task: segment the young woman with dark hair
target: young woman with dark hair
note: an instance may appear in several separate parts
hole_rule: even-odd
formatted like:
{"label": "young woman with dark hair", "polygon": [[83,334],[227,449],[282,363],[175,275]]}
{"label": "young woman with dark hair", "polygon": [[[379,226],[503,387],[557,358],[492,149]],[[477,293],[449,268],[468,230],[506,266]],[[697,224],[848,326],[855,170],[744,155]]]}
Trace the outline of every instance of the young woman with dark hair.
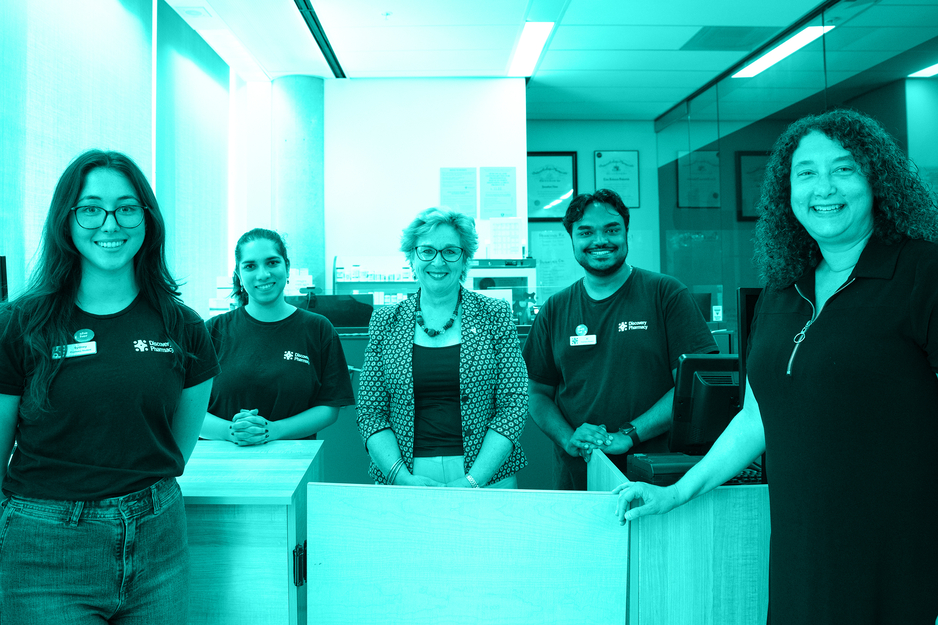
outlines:
{"label": "young woman with dark hair", "polygon": [[220,368],[199,315],[184,305],[164,260],[165,228],[156,198],[138,165],[122,153],[93,150],[81,154],[68,166],[57,184],[46,220],[41,254],[27,291],[0,311],[0,459],[8,458],[15,437],[17,445],[9,466],[0,461],[4,500],[0,506],[0,622],[13,625],[55,619],[58,623],[116,622],[186,623],[189,567],[184,504],[176,481],[196,444],[214,376]]}
{"label": "young woman with dark hair", "polygon": [[261,444],[280,439],[314,439],[318,432],[336,421],[340,407],[354,403],[348,369],[339,337],[331,323],[323,316],[296,308],[285,301],[284,290],[288,279],[290,263],[283,239],[275,231],[257,228],[242,235],[235,248],[236,268],[233,277],[233,295],[241,306],[230,312],[210,319],[207,325],[222,366],[222,374],[216,379],[202,431],[203,438],[229,441],[239,446]]}

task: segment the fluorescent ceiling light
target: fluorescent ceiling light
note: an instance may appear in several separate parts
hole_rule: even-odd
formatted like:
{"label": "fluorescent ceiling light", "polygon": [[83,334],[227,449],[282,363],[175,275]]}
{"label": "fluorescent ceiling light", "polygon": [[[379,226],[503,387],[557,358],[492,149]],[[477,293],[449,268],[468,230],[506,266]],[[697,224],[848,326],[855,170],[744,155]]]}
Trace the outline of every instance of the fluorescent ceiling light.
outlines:
{"label": "fluorescent ceiling light", "polygon": [[734,78],[747,78],[755,76],[823,35],[835,27],[831,26],[809,26],[732,76]]}
{"label": "fluorescent ceiling light", "polygon": [[509,77],[527,77],[532,75],[542,52],[544,46],[554,26],[554,22],[526,22],[514,54],[508,73]]}
{"label": "fluorescent ceiling light", "polygon": [[909,77],[919,77],[926,78],[938,75],[938,64],[937,64],[914,73],[909,75]]}

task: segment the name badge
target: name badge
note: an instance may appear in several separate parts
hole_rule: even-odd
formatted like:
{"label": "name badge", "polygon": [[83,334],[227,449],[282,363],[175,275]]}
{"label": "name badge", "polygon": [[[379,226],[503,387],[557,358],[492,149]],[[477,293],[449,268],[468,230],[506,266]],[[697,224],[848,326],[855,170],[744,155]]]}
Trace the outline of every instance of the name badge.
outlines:
{"label": "name badge", "polygon": [[96,341],[90,341],[83,343],[71,344],[64,346],[57,346],[53,348],[52,359],[68,358],[96,354]]}
{"label": "name badge", "polygon": [[597,341],[596,335],[585,335],[581,336],[570,336],[570,345],[573,346],[591,345],[595,345]]}

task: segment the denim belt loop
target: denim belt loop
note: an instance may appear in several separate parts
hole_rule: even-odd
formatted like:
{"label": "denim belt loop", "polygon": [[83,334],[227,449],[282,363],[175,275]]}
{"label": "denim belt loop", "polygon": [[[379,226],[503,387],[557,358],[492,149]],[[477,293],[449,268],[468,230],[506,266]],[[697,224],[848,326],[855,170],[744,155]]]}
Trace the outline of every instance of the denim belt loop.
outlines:
{"label": "denim belt loop", "polygon": [[83,510],[84,502],[82,501],[76,501],[72,502],[69,502],[69,508],[67,514],[66,524],[73,527],[77,526]]}
{"label": "denim belt loop", "polygon": [[162,482],[162,480],[158,482],[150,487],[150,492],[152,508],[154,516],[158,516],[161,512],[162,508],[162,503],[159,492],[157,488]]}

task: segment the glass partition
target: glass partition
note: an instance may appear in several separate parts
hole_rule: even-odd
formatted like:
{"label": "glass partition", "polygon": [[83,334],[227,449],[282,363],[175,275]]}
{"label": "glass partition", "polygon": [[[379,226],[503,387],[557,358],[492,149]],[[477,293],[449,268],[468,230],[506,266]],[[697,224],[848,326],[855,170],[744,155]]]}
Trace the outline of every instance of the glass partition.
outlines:
{"label": "glass partition", "polygon": [[[879,119],[904,146],[909,145],[908,125],[938,135],[938,124],[915,122],[916,110],[938,110],[938,89],[908,89],[909,80],[938,81],[933,79],[906,79],[909,74],[938,62],[938,2],[892,0],[844,1],[824,9],[777,38],[766,52],[807,28],[828,28],[826,33],[749,79],[732,77],[746,62],[710,87],[656,121],[658,154],[661,246],[661,271],[679,278],[693,293],[706,292],[721,305],[722,317],[713,310],[705,312],[713,328],[735,329],[736,317],[735,289],[761,285],[752,261],[755,212],[766,154],[788,124],[804,115],[836,107],[859,109]],[[935,145],[938,136],[924,142],[915,134],[912,144]],[[923,106],[922,99],[930,97],[934,107]],[[713,285],[722,285],[723,297]]]}

